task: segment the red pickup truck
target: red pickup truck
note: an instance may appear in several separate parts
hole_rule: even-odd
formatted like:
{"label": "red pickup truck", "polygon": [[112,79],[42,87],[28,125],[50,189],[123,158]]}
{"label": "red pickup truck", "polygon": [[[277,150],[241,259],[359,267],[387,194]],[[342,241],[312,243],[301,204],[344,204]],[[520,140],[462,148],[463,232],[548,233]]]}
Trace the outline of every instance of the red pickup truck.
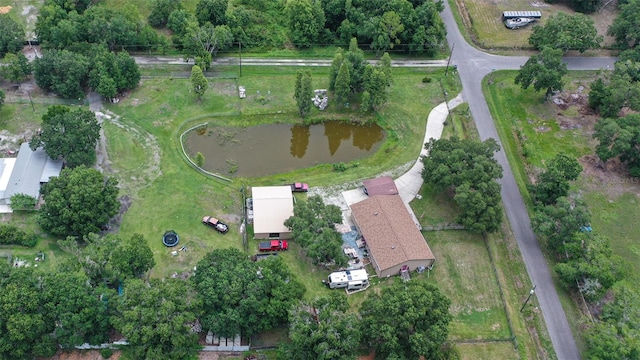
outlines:
{"label": "red pickup truck", "polygon": [[274,251],[279,251],[288,250],[288,242],[285,240],[273,240],[269,241],[261,242],[259,244],[259,251],[261,252]]}

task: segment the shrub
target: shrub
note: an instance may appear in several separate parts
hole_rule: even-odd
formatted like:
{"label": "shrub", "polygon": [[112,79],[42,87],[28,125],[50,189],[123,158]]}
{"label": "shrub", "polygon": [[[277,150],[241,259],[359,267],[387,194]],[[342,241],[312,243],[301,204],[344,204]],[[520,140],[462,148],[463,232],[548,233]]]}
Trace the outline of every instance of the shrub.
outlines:
{"label": "shrub", "polygon": [[29,247],[33,247],[37,244],[38,238],[34,233],[28,233],[21,229],[15,226],[11,225],[0,225],[0,245],[19,245]]}
{"label": "shrub", "polygon": [[344,162],[339,162],[341,163],[336,163],[332,164],[333,170],[338,172],[342,172],[346,171],[348,167],[347,166]]}
{"label": "shrub", "polygon": [[113,355],[113,351],[109,348],[104,348],[99,351],[99,352],[103,359],[109,359]]}
{"label": "shrub", "polygon": [[432,78],[428,76],[427,76],[423,78],[422,81],[424,83],[430,83],[432,82]]}

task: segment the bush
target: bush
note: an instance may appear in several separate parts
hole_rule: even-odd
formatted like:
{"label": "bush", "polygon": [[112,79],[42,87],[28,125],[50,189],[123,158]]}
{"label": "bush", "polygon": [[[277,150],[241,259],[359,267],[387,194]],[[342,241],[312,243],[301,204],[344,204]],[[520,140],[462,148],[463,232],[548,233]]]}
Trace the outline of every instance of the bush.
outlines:
{"label": "bush", "polygon": [[104,348],[99,351],[99,352],[103,359],[108,359],[113,355],[113,351],[109,348]]}
{"label": "bush", "polygon": [[347,170],[348,168],[346,164],[342,162],[338,163],[336,163],[332,164],[333,168],[333,170],[339,172],[343,172]]}
{"label": "bush", "polygon": [[422,81],[424,83],[430,83],[432,82],[432,78],[428,76],[427,76],[423,78]]}
{"label": "bush", "polygon": [[33,247],[37,244],[38,238],[34,233],[28,233],[21,229],[15,226],[11,225],[0,225],[0,245],[19,245],[29,247]]}

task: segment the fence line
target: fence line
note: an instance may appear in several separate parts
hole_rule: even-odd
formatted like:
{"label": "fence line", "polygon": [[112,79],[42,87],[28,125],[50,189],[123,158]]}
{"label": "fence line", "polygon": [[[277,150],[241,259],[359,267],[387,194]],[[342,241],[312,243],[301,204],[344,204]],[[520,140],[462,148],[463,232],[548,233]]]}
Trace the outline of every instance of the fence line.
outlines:
{"label": "fence line", "polygon": [[500,278],[495,264],[495,260],[488,242],[487,236],[485,235],[483,236],[485,244],[489,257],[491,263],[498,287],[501,301],[502,301],[510,333],[511,333],[511,339],[514,345],[514,347],[518,355],[518,359],[521,359],[519,348],[511,318],[500,280]]}
{"label": "fence line", "polygon": [[193,162],[187,154],[184,145],[183,138],[186,133],[195,129],[203,126],[207,126],[207,122],[202,124],[196,125],[184,131],[179,137],[181,149],[185,159],[194,167],[199,171],[205,174],[231,183],[232,181],[231,179],[221,176],[221,175],[209,172],[203,169]]}
{"label": "fence line", "polygon": [[462,225],[453,223],[441,223],[443,224],[429,225],[421,225],[422,227],[422,231],[432,231],[451,230],[463,230],[466,228]]}

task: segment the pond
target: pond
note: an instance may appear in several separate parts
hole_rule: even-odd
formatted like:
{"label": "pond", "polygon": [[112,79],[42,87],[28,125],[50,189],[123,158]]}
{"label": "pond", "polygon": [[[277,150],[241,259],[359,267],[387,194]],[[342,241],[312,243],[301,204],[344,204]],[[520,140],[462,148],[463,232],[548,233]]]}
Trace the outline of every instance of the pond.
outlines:
{"label": "pond", "polygon": [[260,125],[248,128],[228,127],[210,127],[192,130],[184,136],[185,148],[192,160],[199,151],[205,158],[203,169],[226,176],[257,177],[281,173],[325,163],[349,162],[364,158],[376,152],[385,138],[385,132],[378,125],[361,125],[336,121],[308,126],[281,124]]}

